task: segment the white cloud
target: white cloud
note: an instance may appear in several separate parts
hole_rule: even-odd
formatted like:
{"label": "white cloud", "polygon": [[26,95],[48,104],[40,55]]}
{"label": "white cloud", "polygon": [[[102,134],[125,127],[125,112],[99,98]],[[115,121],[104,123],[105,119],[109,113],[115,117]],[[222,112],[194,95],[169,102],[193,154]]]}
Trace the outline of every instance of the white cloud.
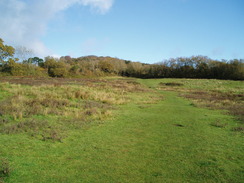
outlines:
{"label": "white cloud", "polygon": [[113,0],[34,0],[36,1],[28,0],[0,0],[0,37],[9,44],[25,46],[35,51],[37,55],[41,56],[45,56],[53,53],[42,43],[41,38],[44,34],[45,35],[48,23],[57,13],[66,9],[76,4],[86,6],[90,6],[91,8],[96,10],[100,13],[105,13],[111,8],[113,4]]}
{"label": "white cloud", "polygon": [[112,7],[113,1],[114,0],[80,0],[79,2],[84,5],[89,6],[89,5],[94,8],[98,9],[101,13],[105,13]]}

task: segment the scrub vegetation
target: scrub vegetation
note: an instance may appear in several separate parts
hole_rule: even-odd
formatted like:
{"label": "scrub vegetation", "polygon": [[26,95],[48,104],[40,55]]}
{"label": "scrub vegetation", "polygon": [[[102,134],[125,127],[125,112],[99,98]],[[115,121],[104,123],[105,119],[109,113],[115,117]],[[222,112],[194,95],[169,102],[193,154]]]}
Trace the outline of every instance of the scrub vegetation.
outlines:
{"label": "scrub vegetation", "polygon": [[[1,38],[0,41],[0,75],[4,76],[8,75],[13,76],[29,76],[48,77],[75,78],[101,76],[121,76],[141,78],[195,78],[218,79],[244,80],[244,59],[221,60],[221,61],[212,59],[205,56],[182,57],[169,59],[155,64],[145,64],[138,62],[134,62],[111,57],[107,57],[87,56],[75,58],[68,56],[63,56],[59,58],[56,58],[48,56],[43,59],[36,57],[29,57],[32,50],[24,49],[23,47],[19,48],[14,48],[5,44]],[[15,57],[15,52],[21,55],[20,59]]]}
{"label": "scrub vegetation", "polygon": [[128,92],[132,93],[137,92],[145,92],[146,90],[138,83],[129,79],[111,80],[111,81],[100,79],[91,79],[80,82],[76,80],[66,80],[57,84],[56,79],[46,80],[41,79],[42,83],[35,82],[35,78],[25,79],[29,85],[21,85],[17,83],[22,79],[17,80],[9,78],[9,82],[14,82],[17,84],[11,84],[7,82],[1,83],[0,86],[1,92],[8,94],[6,98],[0,101],[0,110],[1,118],[0,122],[1,126],[0,133],[11,134],[27,132],[31,135],[43,140],[56,140],[61,141],[67,134],[63,133],[71,128],[79,128],[93,121],[102,121],[111,116],[112,116],[112,111],[119,105],[125,104],[131,101],[131,96],[128,95]]}

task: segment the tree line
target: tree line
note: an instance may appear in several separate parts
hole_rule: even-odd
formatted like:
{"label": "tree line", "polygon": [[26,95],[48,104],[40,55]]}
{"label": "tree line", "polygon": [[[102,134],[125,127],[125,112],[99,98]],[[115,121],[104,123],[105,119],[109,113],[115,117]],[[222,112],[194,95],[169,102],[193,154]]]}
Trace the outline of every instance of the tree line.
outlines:
{"label": "tree line", "polygon": [[156,64],[146,64],[138,62],[134,62],[111,57],[86,56],[77,58],[73,58],[69,56],[63,56],[59,58],[56,58],[49,56],[43,59],[38,57],[31,57],[31,51],[23,47],[16,48],[4,44],[3,40],[0,37],[0,76],[5,76],[9,75],[16,76],[38,76],[61,77],[70,77],[105,76],[113,75],[142,78],[193,78],[216,79],[244,80],[244,59],[221,60],[221,61],[212,59],[208,57],[204,56],[181,57],[168,59]]}

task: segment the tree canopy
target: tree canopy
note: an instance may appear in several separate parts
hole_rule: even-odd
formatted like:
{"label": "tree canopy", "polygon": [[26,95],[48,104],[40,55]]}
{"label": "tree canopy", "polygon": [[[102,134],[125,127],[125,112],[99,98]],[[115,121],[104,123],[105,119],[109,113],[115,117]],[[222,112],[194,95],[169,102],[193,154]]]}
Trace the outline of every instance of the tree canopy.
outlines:
{"label": "tree canopy", "polygon": [[15,53],[15,49],[11,46],[5,45],[3,40],[0,38],[0,60],[1,64],[2,64],[8,60],[9,58],[13,57],[14,53]]}
{"label": "tree canopy", "polygon": [[48,56],[44,59],[37,57],[26,57],[32,55],[29,49],[23,47],[16,49],[22,54],[15,54],[21,56],[21,58],[14,58],[15,52],[15,48],[11,46],[5,45],[2,39],[0,39],[0,75],[19,75],[23,76],[25,75],[59,77],[75,77],[100,76],[115,75],[131,77],[146,78],[196,78],[217,79],[221,79],[244,80],[244,59],[222,60],[215,60],[205,56],[180,57],[168,59],[156,64],[145,64],[138,62],[134,62],[111,57],[98,57],[93,55],[74,58],[67,56],[63,56],[59,58],[55,58]]}

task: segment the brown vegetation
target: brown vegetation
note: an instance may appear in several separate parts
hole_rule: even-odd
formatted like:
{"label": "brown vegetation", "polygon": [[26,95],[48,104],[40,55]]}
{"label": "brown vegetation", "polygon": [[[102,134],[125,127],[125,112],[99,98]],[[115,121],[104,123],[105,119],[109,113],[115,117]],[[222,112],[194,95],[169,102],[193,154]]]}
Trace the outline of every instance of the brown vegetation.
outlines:
{"label": "brown vegetation", "polygon": [[[217,80],[189,80],[191,79],[185,80],[180,80],[179,78],[178,82],[170,82],[166,83],[162,82],[158,84],[158,89],[162,90],[173,91],[177,91],[179,94],[181,96],[191,100],[193,106],[200,107],[206,107],[212,109],[218,109],[226,111],[230,114],[236,117],[236,119],[240,121],[242,126],[244,123],[244,100],[243,87],[234,87],[236,88],[230,87],[231,83],[221,81]],[[221,122],[217,121],[210,124],[213,126],[223,128],[227,124],[222,124]],[[239,83],[242,84],[242,82]]]}
{"label": "brown vegetation", "polygon": [[169,83],[159,83],[160,85],[171,86],[183,86],[183,84],[181,83],[171,82],[167,82]]}
{"label": "brown vegetation", "polygon": [[244,94],[223,93],[222,92],[212,91],[207,92],[205,91],[193,91],[193,92],[185,94],[182,94],[180,95],[190,99],[193,99],[191,100],[195,101],[195,105],[199,106],[203,106],[208,107],[214,109],[219,109],[228,110],[230,114],[231,114],[237,117],[243,124],[244,122]]}
{"label": "brown vegetation", "polygon": [[8,134],[24,132],[34,137],[44,140],[61,141],[67,135],[63,132],[70,128],[79,128],[89,122],[90,123],[94,121],[101,121],[112,116],[112,112],[116,107],[118,105],[126,103],[130,101],[130,93],[142,92],[147,91],[140,84],[132,80],[122,79],[115,80],[111,79],[74,79],[42,78],[25,78],[7,77],[1,80],[6,82],[0,84],[0,90],[9,94],[4,99],[0,101],[0,132]]}

